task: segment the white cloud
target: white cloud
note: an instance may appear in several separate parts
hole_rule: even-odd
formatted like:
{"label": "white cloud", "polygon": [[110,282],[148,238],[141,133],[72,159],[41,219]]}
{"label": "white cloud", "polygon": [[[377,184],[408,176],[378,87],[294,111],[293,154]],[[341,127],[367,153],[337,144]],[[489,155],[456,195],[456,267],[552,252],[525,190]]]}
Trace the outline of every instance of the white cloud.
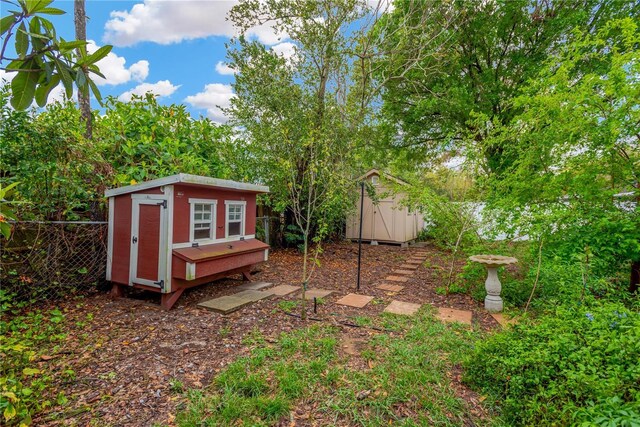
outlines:
{"label": "white cloud", "polygon": [[[188,0],[178,1],[144,0],[144,2],[136,4],[129,10],[111,12],[111,17],[105,25],[104,41],[119,46],[130,46],[140,42],[147,41],[163,44],[177,43],[186,40],[215,36],[233,37],[237,34],[237,30],[230,21],[226,19],[229,11],[237,3],[233,1],[204,1]],[[257,37],[260,42],[269,45],[273,45],[286,38],[284,34],[277,34],[271,25],[265,24],[248,31],[248,35]]]}
{"label": "white cloud", "polygon": [[[63,84],[61,83],[54,88],[50,91],[48,98],[47,103],[60,102],[64,102],[67,98],[65,89]],[[70,100],[77,101],[78,97],[78,92],[74,85],[74,89]],[[91,107],[95,109],[95,105]]]}
{"label": "white cloud", "polygon": [[188,97],[183,100],[194,107],[207,110],[207,116],[214,121],[223,123],[227,121],[227,120],[221,108],[228,108],[231,104],[231,100],[235,95],[230,85],[215,83],[205,85],[204,91]]}
{"label": "white cloud", "polygon": [[149,62],[145,60],[141,60],[131,65],[129,69],[132,79],[136,81],[144,81],[147,77],[149,73]]}
{"label": "white cloud", "polygon": [[467,159],[464,156],[456,155],[445,161],[443,164],[446,168],[454,170],[457,169],[461,168],[465,163]]}
{"label": "white cloud", "polygon": [[236,71],[227,64],[221,61],[220,61],[216,64],[215,69],[219,74],[224,75],[233,75]]}
{"label": "white cloud", "polygon": [[[100,86],[105,85],[117,85],[126,83],[132,80],[140,82],[147,78],[149,71],[149,62],[145,60],[141,60],[133,64],[128,69],[126,66],[126,59],[111,52],[96,64],[106,79],[93,74],[92,78],[96,84]],[[93,40],[89,40],[87,46],[87,50],[90,54],[94,52],[99,48]]]}
{"label": "white cloud", "polygon": [[16,72],[8,72],[4,70],[0,69],[0,87],[4,86],[5,84],[9,84],[12,80],[17,74]]}
{"label": "white cloud", "polygon": [[181,85],[174,85],[168,80],[163,80],[155,83],[144,83],[140,84],[132,89],[121,94],[118,99],[122,101],[130,101],[133,95],[138,95],[142,96],[149,92],[150,92],[159,97],[164,97],[172,95]]}
{"label": "white cloud", "polygon": [[284,58],[288,61],[294,57],[296,53],[296,47],[293,43],[289,42],[285,42],[274,45],[271,48],[274,52]]}
{"label": "white cloud", "polygon": [[378,13],[387,13],[392,12],[395,8],[392,0],[367,0],[367,5],[369,8],[371,10]]}

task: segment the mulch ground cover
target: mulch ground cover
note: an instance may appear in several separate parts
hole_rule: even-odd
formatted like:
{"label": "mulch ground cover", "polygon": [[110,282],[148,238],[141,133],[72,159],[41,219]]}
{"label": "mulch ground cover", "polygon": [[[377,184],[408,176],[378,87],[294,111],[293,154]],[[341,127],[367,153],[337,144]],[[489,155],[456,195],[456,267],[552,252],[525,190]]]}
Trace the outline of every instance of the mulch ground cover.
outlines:
{"label": "mulch ground cover", "polygon": [[[127,425],[144,426],[159,423],[170,424],[182,402],[181,389],[206,387],[218,372],[236,358],[248,354],[256,336],[274,339],[282,333],[306,326],[311,321],[302,321],[297,316],[284,313],[279,304],[284,300],[297,300],[300,293],[260,301],[225,316],[196,307],[201,301],[234,293],[234,288],[243,282],[238,279],[225,279],[187,291],[170,312],[161,310],[157,295],[143,293],[112,301],[108,294],[99,294],[73,301],[58,302],[54,305],[65,312],[69,329],[68,339],[61,355],[43,363],[57,364],[56,369],[73,369],[76,378],[57,384],[50,394],[55,397],[62,390],[70,400],[65,406],[54,408],[34,419],[35,425]],[[375,298],[362,309],[334,304],[339,299],[355,290],[358,244],[345,242],[328,244],[309,286],[336,291],[321,302],[317,314],[309,313],[312,317],[334,322],[344,327],[345,354],[357,353],[358,343],[373,331],[354,326],[358,318],[379,315],[393,299],[409,302],[470,310],[474,313],[475,328],[489,329],[497,327],[497,323],[484,311],[482,304],[464,295],[439,295],[436,291],[446,279],[451,256],[432,247],[363,246],[361,293]],[[295,250],[279,250],[271,252],[269,261],[261,266],[254,279],[279,284],[300,284],[302,256]],[[389,275],[417,252],[427,252],[427,262],[413,273],[400,292],[392,293],[375,288]],[[477,396],[459,382],[459,373],[452,372],[453,382],[461,397],[471,405],[477,403]],[[357,357],[351,357],[350,362],[356,369],[361,362]]]}

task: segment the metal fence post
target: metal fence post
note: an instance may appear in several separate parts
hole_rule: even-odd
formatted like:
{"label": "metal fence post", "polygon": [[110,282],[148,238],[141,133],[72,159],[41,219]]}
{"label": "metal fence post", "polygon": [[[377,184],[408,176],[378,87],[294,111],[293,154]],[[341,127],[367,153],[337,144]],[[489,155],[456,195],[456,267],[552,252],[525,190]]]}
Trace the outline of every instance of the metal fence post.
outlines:
{"label": "metal fence post", "polygon": [[263,218],[263,227],[265,235],[265,243],[268,245],[270,245],[270,241],[269,222],[270,217],[266,216],[264,217]]}

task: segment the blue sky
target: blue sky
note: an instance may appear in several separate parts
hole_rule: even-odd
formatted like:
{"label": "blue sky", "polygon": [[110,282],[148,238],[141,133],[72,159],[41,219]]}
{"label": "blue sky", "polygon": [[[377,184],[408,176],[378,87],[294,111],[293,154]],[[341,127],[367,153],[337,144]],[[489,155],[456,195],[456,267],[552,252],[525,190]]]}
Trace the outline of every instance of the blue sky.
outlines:
{"label": "blue sky", "polygon": [[[87,0],[87,39],[95,42],[88,46],[90,50],[106,44],[113,45],[112,53],[98,64],[107,80],[96,80],[103,96],[112,95],[125,100],[133,93],[155,92],[162,103],[184,103],[194,117],[205,116],[219,122],[225,122],[224,116],[217,106],[227,106],[233,94],[230,84],[233,80],[233,71],[225,66],[226,52],[225,44],[236,33],[232,24],[226,20],[227,13],[234,3],[229,1],[177,0],[114,1],[96,0]],[[284,36],[276,34],[270,26],[264,26],[250,30],[251,35],[285,56],[293,54],[293,46]],[[67,40],[74,39],[73,2],[69,0],[56,0],[51,6],[66,10],[67,14],[51,18],[59,34]],[[60,90],[52,96],[62,96]]]}

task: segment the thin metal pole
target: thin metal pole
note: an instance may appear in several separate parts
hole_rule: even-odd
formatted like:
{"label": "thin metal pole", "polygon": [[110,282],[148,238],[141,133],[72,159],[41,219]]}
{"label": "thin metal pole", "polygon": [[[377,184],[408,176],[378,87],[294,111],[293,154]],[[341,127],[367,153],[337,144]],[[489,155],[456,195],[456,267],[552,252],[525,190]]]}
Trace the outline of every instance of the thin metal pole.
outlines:
{"label": "thin metal pole", "polygon": [[364,194],[364,188],[365,184],[363,180],[360,184],[361,188],[361,195],[360,212],[359,235],[358,259],[357,274],[357,291],[360,292],[361,265],[362,240],[363,216]]}

